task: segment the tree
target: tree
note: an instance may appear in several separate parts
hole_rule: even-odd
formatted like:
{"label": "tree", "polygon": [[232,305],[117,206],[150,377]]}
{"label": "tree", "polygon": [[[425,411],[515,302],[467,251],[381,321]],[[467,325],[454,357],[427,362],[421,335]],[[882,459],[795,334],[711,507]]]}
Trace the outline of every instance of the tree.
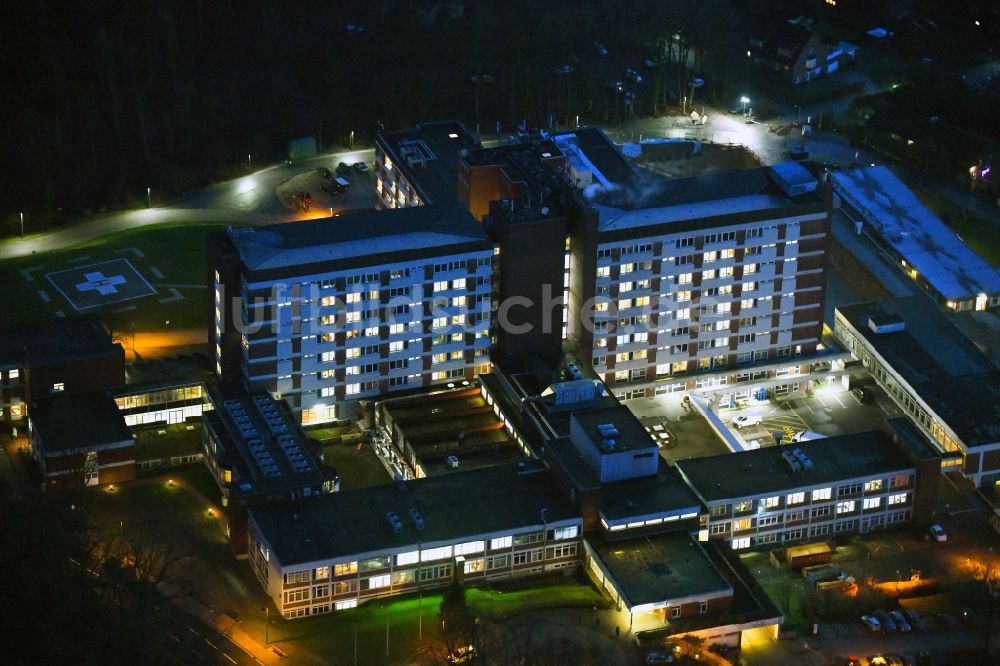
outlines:
{"label": "tree", "polygon": [[439,608],[442,629],[441,634],[449,653],[453,653],[458,647],[473,644],[476,623],[466,601],[465,589],[457,579],[452,582],[443,595]]}

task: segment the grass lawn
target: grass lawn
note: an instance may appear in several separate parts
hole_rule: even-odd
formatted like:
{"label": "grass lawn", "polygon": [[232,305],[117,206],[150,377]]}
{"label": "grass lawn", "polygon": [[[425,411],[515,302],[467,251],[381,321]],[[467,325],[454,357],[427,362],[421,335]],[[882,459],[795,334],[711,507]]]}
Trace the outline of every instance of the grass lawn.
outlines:
{"label": "grass lawn", "polygon": [[203,505],[179,488],[160,483],[134,482],[115,487],[114,491],[87,489],[72,492],[73,501],[77,508],[85,513],[95,526],[107,533],[121,532],[146,540],[155,540],[194,554],[205,549],[229,548],[217,520],[208,516]]}
{"label": "grass lawn", "polygon": [[305,427],[304,430],[308,436],[321,442],[325,443],[330,440],[337,439],[346,434],[353,433],[357,433],[357,428],[352,422],[341,425],[328,426],[324,425]]}
{"label": "grass lawn", "polygon": [[[162,330],[167,319],[171,322],[170,328],[206,328],[208,324],[205,242],[208,232],[226,227],[226,225],[174,226],[167,225],[143,228],[118,233],[68,249],[7,260],[0,267],[0,279],[14,287],[6,289],[0,305],[3,309],[5,324],[13,327],[51,320],[59,310],[68,316],[75,314],[74,308],[53,287],[44,274],[51,272],[119,258],[126,258],[159,293],[133,300],[110,304],[96,309],[105,316],[132,324],[139,330]],[[173,295],[165,285],[189,285],[177,288],[183,299],[160,304],[159,299]],[[135,309],[120,313],[111,311],[133,305]],[[20,271],[30,269],[31,281],[27,281]],[[44,290],[51,300],[45,303],[38,290]],[[135,247],[145,256],[141,257],[126,249]],[[159,271],[163,277],[158,277],[151,267]]]}
{"label": "grass lawn", "polygon": [[[271,641],[280,647],[284,643],[332,659],[337,663],[352,663],[356,634],[359,663],[411,663],[414,656],[435,643],[440,645],[438,609],[443,595],[437,590],[432,593],[389,600],[369,602],[355,609],[288,621],[282,621],[271,630]],[[586,607],[602,603],[601,597],[591,586],[578,583],[572,578],[554,578],[520,582],[514,590],[467,588],[467,602],[475,615],[482,615],[501,621],[516,614],[546,608],[572,606]],[[385,657],[387,618],[389,626],[390,658]],[[418,639],[421,614],[423,627],[423,644]]]}
{"label": "grass lawn", "polygon": [[959,206],[930,189],[921,187],[912,187],[913,191],[922,202],[942,219],[948,219],[951,229],[974,251],[995,267],[1000,267],[1000,228],[982,221],[977,217],[969,215]]}
{"label": "grass lawn", "polygon": [[332,444],[323,447],[324,461],[338,470],[341,482],[340,488],[342,491],[391,482],[390,477],[370,447],[366,446],[359,450],[355,444]]}
{"label": "grass lawn", "polygon": [[[201,450],[202,438],[202,427],[200,423],[163,425],[139,430],[135,432],[137,455],[140,460],[167,457],[175,455],[189,455],[197,453]],[[188,426],[193,426],[193,430],[187,430]],[[166,434],[160,435],[161,430]]]}

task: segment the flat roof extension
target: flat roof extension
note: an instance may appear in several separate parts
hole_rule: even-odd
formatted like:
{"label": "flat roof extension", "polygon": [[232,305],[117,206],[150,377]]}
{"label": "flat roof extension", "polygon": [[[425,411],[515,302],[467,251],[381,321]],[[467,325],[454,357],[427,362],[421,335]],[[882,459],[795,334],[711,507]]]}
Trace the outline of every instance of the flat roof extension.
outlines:
{"label": "flat roof extension", "polygon": [[[496,534],[543,523],[543,508],[545,523],[579,519],[579,514],[544,470],[520,475],[518,465],[503,465],[438,476],[335,493],[301,500],[295,509],[286,503],[251,508],[249,514],[283,566],[416,546],[458,540],[479,535]],[[386,517],[386,512],[396,512],[404,526],[400,533],[394,532]],[[418,531],[410,518],[410,508],[418,510],[424,521],[425,528]]]}
{"label": "flat roof extension", "polygon": [[[948,424],[966,446],[972,448],[1000,441],[1000,371],[979,348],[960,331],[938,307],[924,295],[838,307],[837,311],[898,374],[941,420]],[[904,322],[903,330],[876,334],[868,325],[870,318],[880,322],[891,316]]]}
{"label": "flat roof extension", "polygon": [[[882,430],[873,430],[778,447],[769,447],[738,453],[677,461],[676,467],[698,495],[706,502],[752,497],[772,493],[781,493],[797,488],[831,484],[844,480],[912,469],[913,464]],[[799,448],[812,462],[812,470],[793,473],[780,453]]]}
{"label": "flat roof extension", "polygon": [[963,300],[981,293],[992,295],[1000,293],[1000,273],[969,247],[930,210],[885,166],[877,166],[834,172],[833,179],[838,192],[877,234],[916,270],[932,289],[948,300]]}
{"label": "flat roof extension", "polygon": [[485,250],[490,244],[483,228],[460,202],[453,201],[445,204],[417,206],[398,209],[360,211],[336,217],[288,224],[278,224],[261,227],[229,228],[228,234],[248,270],[268,270],[357,259],[369,259],[368,265],[393,263],[393,254],[435,250],[447,254],[449,246],[481,245]]}
{"label": "flat roof extension", "polygon": [[677,603],[731,595],[734,589],[710,560],[697,542],[685,531],[674,532],[622,541],[608,542],[588,537],[588,542],[597,554],[600,561],[617,584],[616,588],[631,609],[638,606],[653,605],[662,606],[670,602]]}
{"label": "flat roof extension", "polygon": [[425,205],[433,203],[449,203],[455,199],[457,192],[457,170],[459,151],[481,148],[479,140],[458,121],[420,123],[414,127],[379,133],[376,141],[389,156],[394,166],[404,172],[407,180],[417,191]]}
{"label": "flat roof extension", "polygon": [[75,395],[59,396],[45,402],[29,407],[29,417],[32,427],[36,430],[45,456],[66,455],[82,451],[133,445],[134,440],[116,403],[106,392],[97,391]]}

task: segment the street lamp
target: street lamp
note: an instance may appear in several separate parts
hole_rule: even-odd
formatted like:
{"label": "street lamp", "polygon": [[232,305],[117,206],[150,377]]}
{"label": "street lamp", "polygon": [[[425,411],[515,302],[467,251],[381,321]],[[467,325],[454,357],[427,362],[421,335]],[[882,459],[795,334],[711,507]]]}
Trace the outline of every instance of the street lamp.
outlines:
{"label": "street lamp", "polygon": [[147,208],[151,208],[151,187],[147,186]]}
{"label": "street lamp", "polygon": [[251,154],[248,153],[248,167],[251,171],[252,169],[252,161]]}
{"label": "street lamp", "polygon": [[746,96],[742,96],[740,99],[743,105],[743,114],[746,115],[747,107],[747,106],[750,102],[750,99]]}
{"label": "street lamp", "polygon": [[20,217],[20,228],[21,236],[24,237],[24,214],[25,213],[21,212],[19,213]]}
{"label": "street lamp", "polygon": [[265,645],[269,645],[269,606],[266,606],[260,609],[265,612]]}

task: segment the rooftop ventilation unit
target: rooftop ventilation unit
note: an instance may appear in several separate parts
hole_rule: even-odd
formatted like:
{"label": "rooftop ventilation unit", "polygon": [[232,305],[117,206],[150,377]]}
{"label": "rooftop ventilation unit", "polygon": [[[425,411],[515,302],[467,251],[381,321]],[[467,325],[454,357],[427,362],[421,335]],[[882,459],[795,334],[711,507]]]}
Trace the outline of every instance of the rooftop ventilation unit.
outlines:
{"label": "rooftop ventilation unit", "polygon": [[401,533],[403,529],[403,525],[397,514],[394,512],[387,512],[386,515],[387,522],[389,523],[392,528],[394,533]]}
{"label": "rooftop ventilation unit", "polygon": [[415,508],[410,508],[409,513],[410,517],[414,525],[417,530],[423,530],[425,526],[425,522],[422,516],[419,511]]}
{"label": "rooftop ventilation unit", "polygon": [[802,465],[803,470],[808,471],[813,468],[813,463],[809,457],[803,452],[798,448],[794,448],[791,453],[798,461]]}
{"label": "rooftop ventilation unit", "polygon": [[868,322],[868,328],[877,335],[896,332],[900,332],[905,330],[905,322],[899,315],[874,315],[869,317]]}
{"label": "rooftop ventilation unit", "polygon": [[793,475],[798,474],[802,471],[803,467],[798,458],[790,451],[784,448],[781,452],[782,457],[788,465]]}

